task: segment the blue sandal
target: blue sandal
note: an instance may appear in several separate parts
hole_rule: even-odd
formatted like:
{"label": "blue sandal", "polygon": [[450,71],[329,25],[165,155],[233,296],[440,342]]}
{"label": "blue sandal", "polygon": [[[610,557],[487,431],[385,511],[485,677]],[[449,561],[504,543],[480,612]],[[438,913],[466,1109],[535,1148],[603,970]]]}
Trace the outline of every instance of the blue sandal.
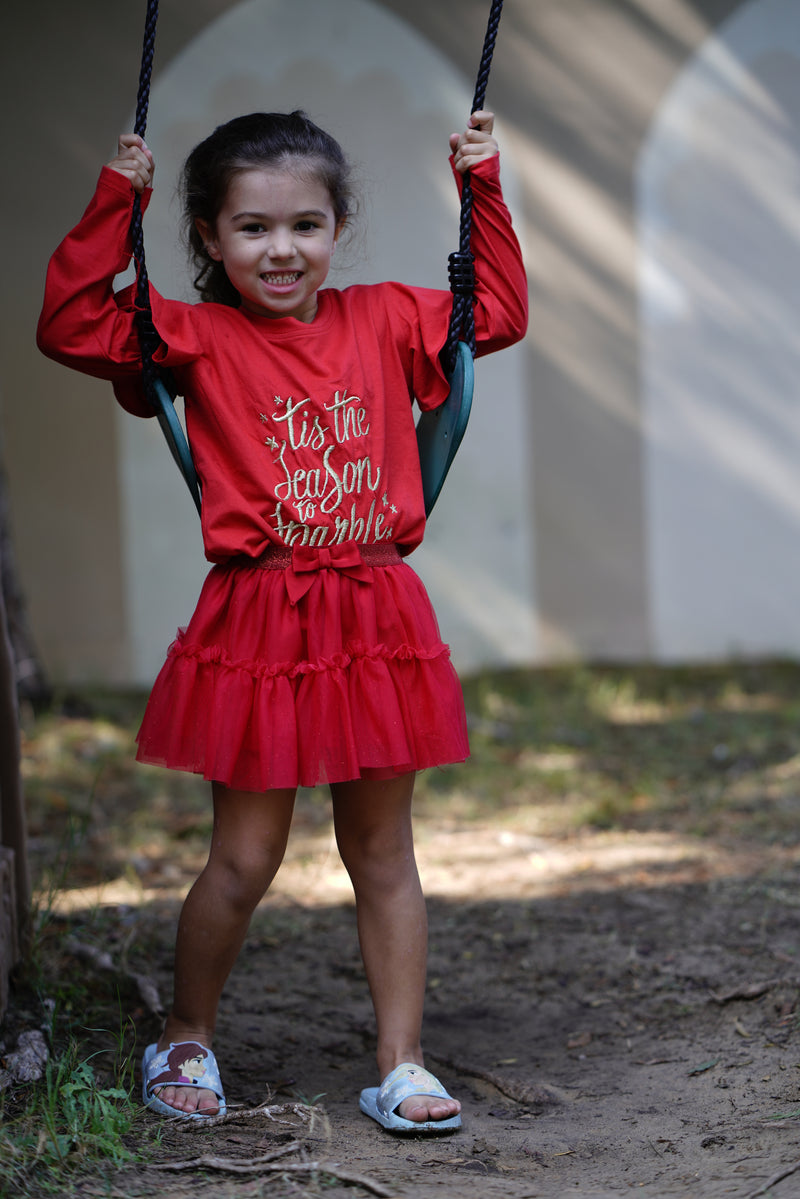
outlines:
{"label": "blue sandal", "polygon": [[405,1119],[397,1114],[397,1108],[408,1097],[418,1095],[452,1098],[437,1078],[422,1067],[412,1063],[402,1063],[386,1077],[379,1088],[367,1088],[362,1091],[359,1102],[360,1110],[391,1132],[436,1133],[451,1132],[461,1127],[461,1114],[446,1119],[417,1122]]}
{"label": "blue sandal", "polygon": [[[198,1042],[189,1041],[171,1044],[168,1050],[159,1052],[156,1044],[151,1044],[145,1051],[142,1064],[143,1086],[143,1100],[146,1107],[162,1115],[186,1119],[208,1119],[226,1113],[226,1102],[222,1088],[218,1066],[213,1052]],[[165,1086],[189,1086],[213,1091],[219,1102],[219,1112],[184,1112],[169,1105],[161,1099],[158,1092]]]}

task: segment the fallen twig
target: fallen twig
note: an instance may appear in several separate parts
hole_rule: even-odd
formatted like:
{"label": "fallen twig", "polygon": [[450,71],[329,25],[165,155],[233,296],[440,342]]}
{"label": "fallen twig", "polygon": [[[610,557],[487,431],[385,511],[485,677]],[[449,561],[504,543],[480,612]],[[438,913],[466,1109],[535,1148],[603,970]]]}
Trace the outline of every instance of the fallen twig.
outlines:
{"label": "fallen twig", "polygon": [[755,1199],[766,1194],[773,1187],[788,1177],[800,1170],[800,1159],[790,1166],[777,1173],[770,1178],[759,1188],[748,1195],[745,1199]]}
{"label": "fallen twig", "polygon": [[76,957],[88,962],[98,971],[113,974],[131,981],[136,987],[142,1001],[151,1014],[161,1018],[164,1014],[164,1009],[156,985],[152,979],[139,973],[118,968],[108,952],[99,949],[89,944],[81,942],[74,938],[69,938],[66,944],[66,949]]}
{"label": "fallen twig", "polygon": [[758,998],[783,981],[777,977],[759,982],[738,986],[722,993],[718,993],[712,990],[710,992],[711,997],[715,1003],[724,1004],[738,999],[747,1000]]}
{"label": "fallen twig", "polygon": [[304,1124],[310,1123],[319,1110],[300,1103],[271,1104],[269,1100],[253,1108],[230,1108],[224,1113],[199,1119],[187,1119],[179,1113],[176,1118],[178,1122],[177,1126],[182,1131],[196,1132],[225,1123],[256,1118],[263,1116],[276,1123],[286,1123],[280,1117],[294,1115]]}
{"label": "fallen twig", "polygon": [[301,1148],[301,1143],[295,1141],[271,1152],[251,1159],[240,1158],[223,1158],[212,1155],[202,1155],[196,1158],[175,1162],[154,1163],[155,1168],[180,1171],[198,1168],[206,1168],[231,1169],[235,1172],[242,1172],[248,1169],[258,1169],[279,1159],[297,1151]]}
{"label": "fallen twig", "polygon": [[346,1184],[357,1185],[384,1199],[391,1199],[395,1192],[388,1190],[384,1186],[365,1176],[342,1170],[338,1163],[314,1161],[305,1163],[275,1163],[276,1154],[270,1154],[263,1157],[251,1159],[231,1159],[207,1155],[180,1162],[153,1163],[157,1168],[174,1171],[201,1169],[212,1169],[236,1174],[255,1173],[276,1173],[281,1174],[296,1173],[320,1173],[333,1177]]}
{"label": "fallen twig", "polygon": [[428,1053],[430,1057],[458,1073],[481,1079],[512,1100],[525,1105],[548,1104],[559,1104],[565,1102],[567,1098],[566,1094],[547,1084],[528,1084],[473,1067],[433,1053]]}

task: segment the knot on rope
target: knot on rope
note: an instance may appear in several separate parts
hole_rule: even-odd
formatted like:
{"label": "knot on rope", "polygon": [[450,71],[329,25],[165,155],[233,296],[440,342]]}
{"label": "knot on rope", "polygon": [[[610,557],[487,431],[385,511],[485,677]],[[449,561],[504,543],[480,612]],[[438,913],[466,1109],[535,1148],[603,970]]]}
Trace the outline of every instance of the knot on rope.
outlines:
{"label": "knot on rope", "polygon": [[141,342],[147,352],[148,356],[152,356],[160,343],[160,338],[155,328],[152,318],[152,312],[149,310],[139,310],[136,314],[136,321],[138,334]]}
{"label": "knot on rope", "polygon": [[466,253],[459,251],[453,251],[448,258],[448,274],[451,291],[454,295],[472,297],[475,287],[474,255],[470,252]]}
{"label": "knot on rope", "polygon": [[142,356],[142,373],[146,396],[153,406],[158,410],[158,405],[154,392],[155,384],[160,375],[159,369],[153,360],[153,355],[160,344],[160,338],[153,323],[152,312],[148,309],[138,309],[135,316],[136,325]]}
{"label": "knot on rope", "polygon": [[[450,289],[455,297],[445,346],[442,352],[442,361],[449,376],[455,368],[459,341],[465,342],[474,356],[476,349],[473,306],[475,281],[474,259],[470,251],[473,198],[470,176],[468,172],[463,176],[459,236],[459,250],[449,256]],[[482,109],[497,35],[503,0],[492,1],[471,109],[473,113]]]}

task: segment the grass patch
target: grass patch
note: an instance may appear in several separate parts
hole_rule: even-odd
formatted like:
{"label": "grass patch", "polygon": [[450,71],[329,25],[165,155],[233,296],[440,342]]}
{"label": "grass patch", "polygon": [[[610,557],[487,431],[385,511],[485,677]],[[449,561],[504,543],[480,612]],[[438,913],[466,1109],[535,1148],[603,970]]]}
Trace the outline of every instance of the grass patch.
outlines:
{"label": "grass patch", "polygon": [[431,811],[453,801],[461,819],[492,813],[499,819],[525,809],[548,835],[568,836],[583,828],[674,831],[704,837],[734,837],[793,846],[799,842],[800,748],[797,733],[800,711],[800,667],[795,663],[767,662],[695,668],[608,667],[490,672],[465,680],[464,688],[471,729],[472,760],[465,766],[430,772],[421,778],[418,792],[422,807]]}
{"label": "grass patch", "polygon": [[69,1180],[99,1166],[104,1172],[147,1157],[146,1142],[131,1135],[141,1118],[141,1108],[133,1092],[133,1065],[130,1056],[124,1056],[110,1073],[91,1058],[82,1058],[79,1042],[73,1039],[60,1053],[48,1059],[40,1080],[14,1084],[0,1093],[0,1196],[65,1194]]}
{"label": "grass patch", "polygon": [[[473,754],[468,764],[424,772],[417,781],[417,814],[447,820],[514,820],[522,810],[544,835],[570,836],[580,829],[667,830],[702,837],[732,837],[788,845],[800,843],[800,742],[800,664],[779,661],[690,668],[608,667],[491,671],[463,680]],[[79,714],[51,713],[25,723],[23,757],[33,871],[41,891],[58,891],[68,874],[71,888],[119,878],[168,881],[177,856],[190,869],[204,861],[211,819],[209,791],[203,780],[134,763],[135,742],[144,696],[90,695]],[[331,821],[327,788],[299,792],[296,819],[299,826],[318,831]]]}

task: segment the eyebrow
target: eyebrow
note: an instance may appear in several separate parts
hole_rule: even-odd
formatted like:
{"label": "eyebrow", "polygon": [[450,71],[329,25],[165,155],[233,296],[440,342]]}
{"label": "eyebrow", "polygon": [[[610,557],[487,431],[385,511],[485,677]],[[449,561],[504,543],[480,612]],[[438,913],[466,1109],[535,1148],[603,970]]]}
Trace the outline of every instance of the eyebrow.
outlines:
{"label": "eyebrow", "polygon": [[[314,217],[324,220],[328,220],[328,214],[323,210],[310,209],[294,214],[292,220],[298,220],[310,217]],[[230,219],[231,223],[245,218],[252,219],[265,220],[268,215],[262,212],[244,211],[233,215]]]}

